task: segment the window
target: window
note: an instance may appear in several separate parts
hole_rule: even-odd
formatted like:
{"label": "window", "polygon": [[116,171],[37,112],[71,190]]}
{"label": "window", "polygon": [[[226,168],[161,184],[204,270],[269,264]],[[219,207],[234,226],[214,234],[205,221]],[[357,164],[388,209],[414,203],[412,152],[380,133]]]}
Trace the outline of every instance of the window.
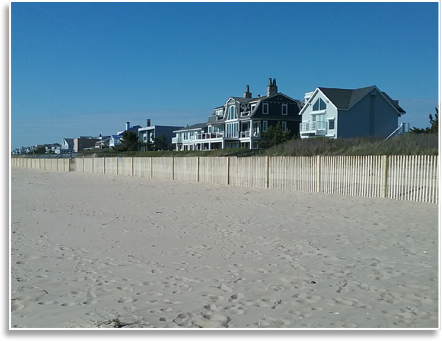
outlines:
{"label": "window", "polygon": [[315,104],[313,106],[313,111],[324,110],[326,109],[326,105],[324,101],[320,98],[315,102]]}
{"label": "window", "polygon": [[229,107],[228,111],[228,115],[227,120],[230,120],[237,119],[237,115],[236,106],[233,105]]}
{"label": "window", "polygon": [[232,123],[227,123],[226,126],[226,137],[232,138],[233,137],[238,137],[239,126],[239,122],[234,122]]}
{"label": "window", "polygon": [[285,131],[287,130],[287,122],[286,121],[282,121],[282,130]]}
{"label": "window", "polygon": [[328,125],[328,129],[331,130],[335,129],[335,121],[336,120],[333,119],[329,120]]}
{"label": "window", "polygon": [[314,114],[316,115],[312,115],[312,121],[323,121],[325,120],[325,116],[324,114],[318,115]]}
{"label": "window", "polygon": [[263,121],[263,132],[267,131],[268,125],[268,121]]}
{"label": "window", "polygon": [[256,106],[256,104],[252,104],[251,107],[251,112],[253,112],[253,111]]}
{"label": "window", "polygon": [[263,114],[268,114],[268,103],[263,103]]}
{"label": "window", "polygon": [[282,104],[282,115],[287,115],[288,111],[288,105],[286,104]]}

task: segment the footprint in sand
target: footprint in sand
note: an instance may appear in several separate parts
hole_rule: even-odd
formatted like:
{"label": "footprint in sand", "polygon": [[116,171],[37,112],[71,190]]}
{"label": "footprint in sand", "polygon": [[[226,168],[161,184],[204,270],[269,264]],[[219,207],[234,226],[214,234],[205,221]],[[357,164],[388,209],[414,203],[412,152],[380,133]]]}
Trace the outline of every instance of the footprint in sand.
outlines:
{"label": "footprint in sand", "polygon": [[136,302],[137,300],[137,299],[125,297],[120,298],[118,301],[117,299],[117,303],[129,303]]}
{"label": "footprint in sand", "polygon": [[236,315],[244,315],[246,311],[242,305],[237,304],[230,307],[227,307],[225,308],[227,313],[229,314]]}
{"label": "footprint in sand", "polygon": [[18,302],[16,302],[11,305],[11,310],[12,312],[17,311],[18,311],[24,308],[24,305]]}
{"label": "footprint in sand", "polygon": [[304,293],[299,293],[301,294],[294,294],[292,297],[296,298],[296,302],[300,304],[310,304],[318,302],[322,297],[318,295],[312,295]]}
{"label": "footprint in sand", "polygon": [[260,307],[269,307],[273,305],[269,298],[262,298],[264,299],[259,299],[259,300],[255,302],[255,306]]}
{"label": "footprint in sand", "polygon": [[233,289],[225,284],[223,283],[218,286],[216,287],[219,289],[225,292],[231,292]]}
{"label": "footprint in sand", "polygon": [[211,295],[210,297],[209,295],[209,298],[216,302],[222,301],[224,300],[224,296]]}
{"label": "footprint in sand", "polygon": [[229,299],[227,300],[230,302],[237,302],[241,299],[245,297],[244,296],[242,293],[238,293],[231,295]]}
{"label": "footprint in sand", "polygon": [[191,326],[191,319],[197,315],[193,313],[181,313],[177,315],[173,320],[178,326],[182,327],[186,327]]}
{"label": "footprint in sand", "polygon": [[98,303],[98,300],[92,299],[84,301],[81,303],[84,305],[94,305]]}
{"label": "footprint in sand", "polygon": [[200,318],[196,318],[191,321],[191,325],[201,328],[218,328],[227,327],[230,320],[229,317],[223,316],[225,315],[213,314],[207,314]]}
{"label": "footprint in sand", "polygon": [[371,306],[367,306],[365,305],[360,301],[356,299],[350,298],[344,298],[346,299],[340,298],[333,298],[327,302],[329,305],[334,306],[351,306],[365,308],[371,308]]}

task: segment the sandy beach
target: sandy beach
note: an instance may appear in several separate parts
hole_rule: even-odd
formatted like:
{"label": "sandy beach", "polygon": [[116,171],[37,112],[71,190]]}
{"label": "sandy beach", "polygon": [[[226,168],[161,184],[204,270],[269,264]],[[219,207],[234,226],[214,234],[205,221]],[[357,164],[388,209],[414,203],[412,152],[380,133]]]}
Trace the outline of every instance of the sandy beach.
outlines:
{"label": "sandy beach", "polygon": [[382,199],[284,191],[109,175],[51,172],[36,169],[12,168],[11,173],[11,299],[10,328],[17,328],[438,328],[438,205]]}

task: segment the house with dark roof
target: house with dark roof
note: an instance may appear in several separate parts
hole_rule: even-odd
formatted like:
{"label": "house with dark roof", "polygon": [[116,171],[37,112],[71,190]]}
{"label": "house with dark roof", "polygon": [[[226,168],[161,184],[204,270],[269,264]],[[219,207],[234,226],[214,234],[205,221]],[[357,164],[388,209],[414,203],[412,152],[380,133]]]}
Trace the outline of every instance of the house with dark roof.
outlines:
{"label": "house with dark roof", "polygon": [[61,153],[72,153],[74,149],[74,139],[72,138],[63,138],[61,146]]}
{"label": "house with dark roof", "polygon": [[398,118],[406,112],[400,107],[398,101],[393,99],[384,92],[380,91],[375,85],[357,89],[345,89],[318,87],[315,91],[306,93],[305,96],[305,103],[299,114],[303,118],[299,128],[301,138],[310,138],[320,136],[324,136],[332,138],[369,137],[380,138],[385,138],[398,128]]}
{"label": "house with dark roof", "polygon": [[154,143],[155,138],[160,137],[158,136],[164,135],[165,141],[166,144],[171,145],[175,131],[180,129],[184,127],[178,126],[152,125],[151,124],[151,120],[147,118],[146,123],[146,127],[138,128],[138,136],[140,144],[140,151],[147,151],[149,143]]}
{"label": "house with dark roof", "polygon": [[121,145],[121,140],[124,132],[127,131],[131,131],[138,135],[138,131],[141,127],[140,125],[130,126],[130,122],[126,122],[126,125],[125,130],[117,132],[117,134],[110,135],[109,142],[109,147],[115,147]]}
{"label": "house with dark roof", "polygon": [[176,150],[206,150],[243,147],[251,149],[259,148],[259,141],[262,133],[279,122],[283,130],[290,130],[292,135],[297,135],[299,130],[301,102],[279,92],[275,79],[269,78],[266,96],[253,97],[248,85],[242,97],[229,97],[223,105],[214,108],[206,123],[202,123],[176,131],[176,137],[172,140],[176,145]]}
{"label": "house with dark roof", "polygon": [[[177,151],[184,150],[199,150],[199,141],[204,140],[208,130],[208,126],[205,122],[203,123],[199,123],[176,130],[172,132],[176,135],[172,139],[172,144],[174,144]],[[214,139],[217,137],[222,139],[222,134],[213,134]]]}

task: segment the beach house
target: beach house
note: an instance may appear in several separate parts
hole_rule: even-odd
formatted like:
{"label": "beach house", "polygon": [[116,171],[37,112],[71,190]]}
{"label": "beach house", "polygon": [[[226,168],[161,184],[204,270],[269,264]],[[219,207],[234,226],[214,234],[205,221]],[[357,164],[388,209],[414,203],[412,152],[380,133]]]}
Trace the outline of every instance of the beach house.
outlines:
{"label": "beach house", "polygon": [[215,108],[206,123],[201,123],[174,131],[176,135],[172,141],[175,145],[176,150],[206,150],[242,147],[252,149],[259,148],[259,141],[261,137],[261,133],[266,131],[268,127],[280,123],[283,130],[290,130],[292,135],[297,135],[299,130],[301,102],[277,91],[276,79],[269,78],[266,95],[253,97],[248,85],[242,97],[229,97],[224,104]]}
{"label": "beach house", "polygon": [[398,100],[394,100],[384,92],[380,91],[375,85],[372,86],[355,89],[345,89],[318,87],[314,91],[305,93],[305,104],[299,113],[302,118],[299,129],[301,138],[309,138],[323,136],[334,138],[369,137],[380,138],[386,138],[398,128],[398,118],[406,112],[399,105]]}

